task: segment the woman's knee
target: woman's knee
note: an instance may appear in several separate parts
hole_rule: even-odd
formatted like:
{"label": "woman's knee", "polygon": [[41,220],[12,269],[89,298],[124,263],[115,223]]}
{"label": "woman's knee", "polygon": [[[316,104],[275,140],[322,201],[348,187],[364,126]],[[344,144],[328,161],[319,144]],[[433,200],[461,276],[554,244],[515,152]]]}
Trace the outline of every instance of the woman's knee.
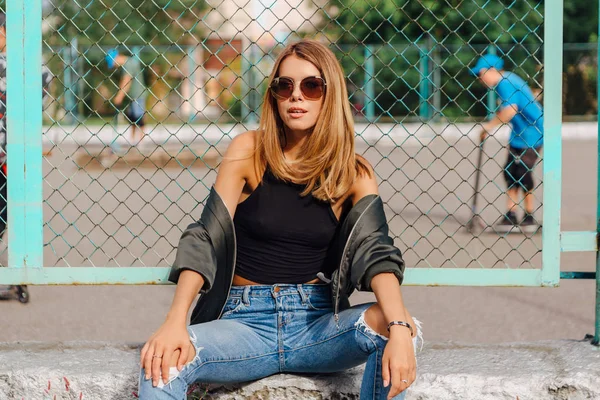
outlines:
{"label": "woman's knee", "polygon": [[[375,303],[364,312],[364,321],[368,328],[380,335],[389,338],[388,326],[389,322],[385,317],[379,304]],[[420,331],[420,322],[412,318],[412,316],[406,311],[407,322],[411,324],[411,334],[414,339]]]}
{"label": "woman's knee", "polygon": [[[184,361],[183,365],[187,365],[193,361],[196,355],[196,350],[194,345],[191,340],[188,344],[187,355],[187,359],[185,360]],[[177,349],[173,354],[170,361],[170,366],[177,366],[181,355],[181,350]]]}
{"label": "woman's knee", "polygon": [[367,326],[372,330],[378,334],[389,338],[389,333],[387,330],[387,323],[381,307],[377,303],[367,309],[364,313],[364,320]]}
{"label": "woman's knee", "polygon": [[141,400],[183,400],[187,398],[187,390],[188,386],[187,383],[179,379],[172,379],[168,384],[164,384],[161,379],[158,386],[154,386],[151,379],[145,379],[145,372],[143,368],[141,372],[137,396]]}
{"label": "woman's knee", "polygon": [[[188,383],[178,379],[182,372],[177,367],[182,351],[178,348],[172,355],[169,360],[169,374],[166,385],[161,376],[157,387],[153,387],[152,378],[148,379],[145,378],[145,371],[142,367],[140,378],[139,387],[139,393],[140,399],[161,399],[179,399],[181,394],[185,394],[185,389]],[[196,350],[191,340],[188,344],[186,360],[182,363],[185,368],[189,364],[196,358]]]}

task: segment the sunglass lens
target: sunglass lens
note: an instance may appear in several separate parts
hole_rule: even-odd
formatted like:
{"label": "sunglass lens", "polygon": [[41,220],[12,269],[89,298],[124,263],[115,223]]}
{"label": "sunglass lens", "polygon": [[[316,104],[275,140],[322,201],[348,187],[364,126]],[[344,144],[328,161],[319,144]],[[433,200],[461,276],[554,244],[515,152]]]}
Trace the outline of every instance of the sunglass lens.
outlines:
{"label": "sunglass lens", "polygon": [[323,96],[324,88],[324,84],[322,79],[317,78],[313,77],[309,77],[302,80],[301,85],[301,91],[307,98],[312,99],[317,99]]}
{"label": "sunglass lens", "polygon": [[284,78],[280,78],[272,83],[271,89],[276,96],[282,98],[288,98],[292,96],[293,90],[293,82],[289,79]]}

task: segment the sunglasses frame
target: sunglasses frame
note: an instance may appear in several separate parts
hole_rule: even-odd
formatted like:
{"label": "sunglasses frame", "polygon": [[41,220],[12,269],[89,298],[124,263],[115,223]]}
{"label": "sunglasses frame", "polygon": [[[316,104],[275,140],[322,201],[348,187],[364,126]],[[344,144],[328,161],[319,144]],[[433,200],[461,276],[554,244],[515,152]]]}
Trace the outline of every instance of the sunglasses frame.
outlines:
{"label": "sunglasses frame", "polygon": [[[300,90],[303,96],[304,96],[309,100],[318,100],[322,98],[325,94],[327,86],[325,79],[319,76],[307,76],[300,81]],[[278,77],[274,78],[269,87],[270,92],[273,97],[279,100],[286,100],[290,98],[294,90],[296,86],[296,82],[292,77]],[[321,80],[323,84],[323,90],[321,96],[315,98],[307,96],[302,89],[302,82],[307,79],[312,79],[310,78],[315,78]],[[293,85],[292,93],[291,95],[286,97],[276,94],[274,90],[273,91],[273,86],[278,84],[281,78],[288,79],[292,81]]]}

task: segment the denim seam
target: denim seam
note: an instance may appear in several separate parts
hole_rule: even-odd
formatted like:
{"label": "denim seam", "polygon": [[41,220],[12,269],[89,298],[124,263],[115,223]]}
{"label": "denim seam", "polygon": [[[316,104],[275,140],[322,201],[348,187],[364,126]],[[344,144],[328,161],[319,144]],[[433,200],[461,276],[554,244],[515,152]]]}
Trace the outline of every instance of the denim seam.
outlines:
{"label": "denim seam", "polygon": [[[357,333],[358,332],[364,336],[369,340],[371,341],[375,348],[376,355],[376,359],[379,360],[379,352],[380,350],[374,338],[359,329],[357,329]],[[379,365],[378,361],[376,366],[375,373],[373,379],[373,400],[376,400],[378,396],[377,395],[377,370],[383,365],[380,365]]]}
{"label": "denim seam", "polygon": [[188,375],[190,375],[196,371],[196,370],[205,365],[215,363],[234,362],[245,361],[278,354],[278,352],[271,352],[273,353],[268,353],[259,355],[246,357],[242,358],[224,359],[220,359],[206,360],[204,361],[193,369],[188,372]]}
{"label": "denim seam", "polygon": [[335,335],[321,341],[305,345],[300,347],[294,348],[288,350],[284,350],[284,352],[289,352],[303,349],[315,346],[316,345],[324,343],[344,334],[352,331],[357,329],[353,327],[341,332],[339,332]]}
{"label": "denim seam", "polygon": [[321,308],[317,307],[313,305],[311,300],[310,297],[308,297],[306,303],[304,303],[304,305],[308,305],[310,309],[310,310],[317,311],[323,311],[330,310],[333,314],[333,306],[331,305],[327,307]]}
{"label": "denim seam", "polygon": [[[383,364],[379,365],[379,349],[375,344],[376,350],[375,349],[376,355],[376,361],[377,359],[376,365],[376,369],[373,378],[373,400],[376,400],[379,394],[378,392],[377,379],[378,371],[376,370],[380,367],[383,368]],[[374,340],[370,338],[368,338],[372,341]],[[382,379],[383,381],[383,376],[382,375]]]}

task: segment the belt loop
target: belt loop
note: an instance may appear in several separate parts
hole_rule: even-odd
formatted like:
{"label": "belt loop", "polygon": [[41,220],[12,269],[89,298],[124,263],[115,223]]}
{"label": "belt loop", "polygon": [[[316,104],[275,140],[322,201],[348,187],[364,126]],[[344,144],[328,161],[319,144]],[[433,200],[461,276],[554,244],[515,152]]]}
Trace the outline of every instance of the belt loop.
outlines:
{"label": "belt loop", "polygon": [[244,287],[244,290],[242,296],[242,302],[247,306],[251,305],[250,304],[249,296],[250,292],[251,286],[248,285]]}
{"label": "belt loop", "polygon": [[298,284],[297,287],[297,289],[300,295],[302,300],[302,304],[306,304],[308,300],[308,296],[306,294],[303,289],[303,285],[302,284]]}

